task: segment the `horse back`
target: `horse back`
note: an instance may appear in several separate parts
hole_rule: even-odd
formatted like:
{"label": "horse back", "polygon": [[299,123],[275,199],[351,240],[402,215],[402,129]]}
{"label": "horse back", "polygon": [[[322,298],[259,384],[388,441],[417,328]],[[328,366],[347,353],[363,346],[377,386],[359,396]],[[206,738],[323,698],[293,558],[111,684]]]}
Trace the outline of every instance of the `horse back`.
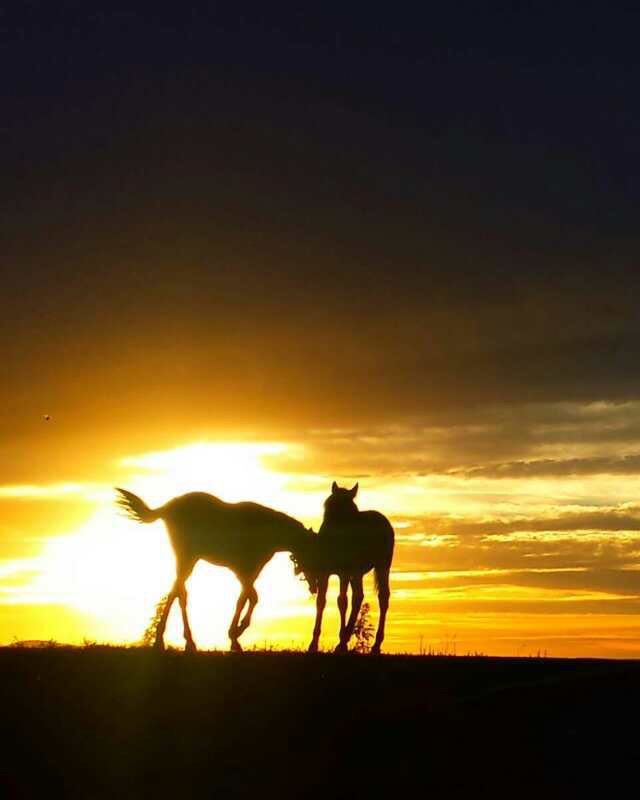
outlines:
{"label": "horse back", "polygon": [[166,505],[163,515],[175,550],[180,552],[184,558],[203,558],[214,563],[226,565],[243,562],[261,562],[286,545],[304,529],[301,523],[276,510],[250,502],[228,503],[206,493],[191,493],[174,499]]}
{"label": "horse back", "polygon": [[349,518],[335,522],[323,522],[319,534],[323,555],[329,562],[336,565],[361,564],[367,571],[374,567],[389,567],[392,561],[394,545],[394,532],[390,522],[384,515],[376,511],[359,511]]}
{"label": "horse back", "polygon": [[265,531],[276,530],[285,527],[302,527],[300,523],[283,513],[257,503],[246,501],[235,503],[229,503],[209,494],[198,492],[193,492],[174,499],[166,504],[163,518],[184,527],[213,531],[217,529],[228,531],[233,535],[263,535]]}
{"label": "horse back", "polygon": [[377,552],[382,556],[385,561],[388,558],[390,564],[393,553],[395,537],[394,530],[388,518],[381,513],[373,510],[368,511],[359,511],[360,524],[366,533],[375,539]]}

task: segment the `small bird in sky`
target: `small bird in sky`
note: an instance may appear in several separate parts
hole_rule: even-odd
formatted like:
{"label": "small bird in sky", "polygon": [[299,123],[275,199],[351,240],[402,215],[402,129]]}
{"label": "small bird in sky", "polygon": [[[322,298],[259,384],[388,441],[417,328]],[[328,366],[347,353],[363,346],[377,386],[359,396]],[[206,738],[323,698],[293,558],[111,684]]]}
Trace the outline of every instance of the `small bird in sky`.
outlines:
{"label": "small bird in sky", "polygon": [[43,416],[43,420],[47,422],[51,420],[51,416],[48,414],[44,414]]}

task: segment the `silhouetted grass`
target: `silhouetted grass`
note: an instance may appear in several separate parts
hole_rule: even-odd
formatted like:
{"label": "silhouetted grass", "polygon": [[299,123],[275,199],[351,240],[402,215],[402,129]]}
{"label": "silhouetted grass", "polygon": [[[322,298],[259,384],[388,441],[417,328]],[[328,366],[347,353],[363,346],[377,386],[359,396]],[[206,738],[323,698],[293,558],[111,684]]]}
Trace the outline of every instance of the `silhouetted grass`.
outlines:
{"label": "silhouetted grass", "polygon": [[608,787],[636,769],[635,721],[640,711],[640,663],[538,658],[504,659],[458,656],[314,656],[293,652],[206,653],[191,655],[170,651],[161,655],[147,648],[88,647],[0,648],[0,686],[3,738],[0,796],[9,797],[111,798],[116,797],[361,797],[373,791],[405,796],[437,792],[471,792],[479,796],[576,796],[583,788]]}

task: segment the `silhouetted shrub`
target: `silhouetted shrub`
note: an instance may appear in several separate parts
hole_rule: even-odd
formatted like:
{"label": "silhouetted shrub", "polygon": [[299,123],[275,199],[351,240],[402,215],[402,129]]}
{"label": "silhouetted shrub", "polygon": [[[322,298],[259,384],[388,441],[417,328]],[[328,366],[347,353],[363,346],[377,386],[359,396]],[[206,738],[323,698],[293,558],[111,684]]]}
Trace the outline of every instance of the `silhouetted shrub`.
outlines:
{"label": "silhouetted shrub", "polygon": [[354,629],[354,634],[356,642],[354,650],[359,653],[368,653],[370,649],[374,634],[374,627],[370,619],[370,605],[366,602],[362,604]]}
{"label": "silhouetted shrub", "polygon": [[167,603],[169,595],[167,593],[157,602],[154,613],[147,626],[143,634],[141,641],[143,646],[151,647],[155,644],[156,635],[160,622],[165,604]]}

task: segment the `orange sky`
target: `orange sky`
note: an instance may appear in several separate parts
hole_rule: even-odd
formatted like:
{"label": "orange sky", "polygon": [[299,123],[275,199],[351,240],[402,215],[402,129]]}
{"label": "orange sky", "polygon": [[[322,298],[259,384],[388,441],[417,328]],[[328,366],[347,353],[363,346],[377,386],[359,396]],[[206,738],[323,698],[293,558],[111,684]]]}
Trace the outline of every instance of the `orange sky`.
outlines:
{"label": "orange sky", "polygon": [[[602,29],[612,16],[594,12],[575,36],[575,15],[461,14],[454,8],[342,12],[338,33],[333,12],[316,3],[313,15],[221,8],[95,15],[81,9],[47,15],[42,4],[24,4],[2,26],[3,145],[0,149],[0,194],[3,209],[0,322],[0,639],[137,641],[171,579],[171,557],[161,525],[138,527],[114,515],[113,486],[127,486],[152,503],[200,488],[225,498],[263,501],[317,527],[330,483],[360,483],[359,505],[388,514],[397,531],[387,649],[627,657],[640,649],[640,352],[638,198],[635,106],[638,65],[628,20],[608,43]],[[260,604],[246,642],[305,646],[314,606],[283,556],[264,571]],[[227,576],[199,566],[190,592],[195,636],[202,646],[223,645],[234,592]],[[336,613],[332,598],[324,646],[335,641]]]}
{"label": "orange sky", "polygon": [[[638,636],[635,555],[639,538],[640,514],[633,503],[633,481],[607,475],[553,477],[470,475],[458,471],[400,472],[392,462],[415,430],[373,430],[313,432],[301,440],[201,440],[158,451],[116,454],[93,467],[89,480],[41,480],[0,486],[0,503],[4,509],[0,625],[1,640],[46,639],[75,642],[90,640],[131,643],[140,639],[156,604],[172,582],[173,559],[162,522],[144,528],[118,516],[113,503],[112,485],[124,485],[142,495],[152,506],[188,490],[206,490],[230,501],[250,498],[283,510],[317,529],[323,501],[334,477],[345,485],[360,480],[359,508],[378,508],[388,515],[396,528],[397,544],[392,577],[392,605],[385,648],[401,653],[429,650],[464,653],[634,656],[640,647]],[[315,605],[304,584],[294,577],[287,555],[279,555],[267,566],[258,584],[261,601],[244,640],[248,646],[305,647],[310,635]],[[190,582],[190,609],[195,637],[201,647],[226,647],[226,633],[238,586],[228,571],[200,564]],[[44,445],[65,451],[65,419],[39,420]],[[324,629],[322,645],[329,648],[336,638],[335,585]],[[176,609],[169,624],[169,641],[179,646],[181,629]],[[621,409],[593,408],[579,411],[606,420]],[[437,456],[443,430],[423,431]],[[375,613],[375,600],[369,580],[366,595]]]}

